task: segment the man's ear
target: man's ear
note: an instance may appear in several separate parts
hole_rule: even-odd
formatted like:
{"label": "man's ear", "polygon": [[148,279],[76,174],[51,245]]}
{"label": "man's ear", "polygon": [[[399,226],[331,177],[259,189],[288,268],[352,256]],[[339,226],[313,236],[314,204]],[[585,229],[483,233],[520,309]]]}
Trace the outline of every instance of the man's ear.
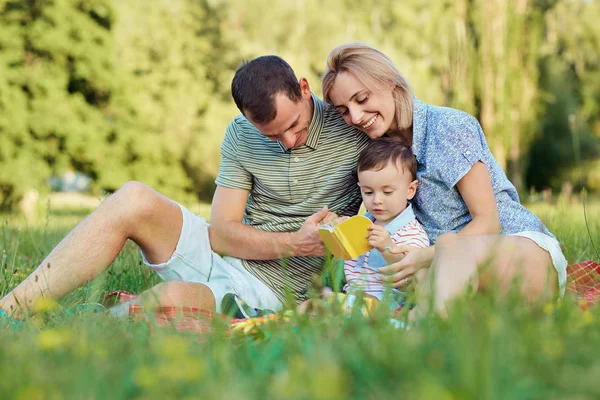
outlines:
{"label": "man's ear", "polygon": [[311,99],[312,95],[308,81],[305,77],[303,77],[299,80],[300,90],[301,88],[302,97],[306,100]]}
{"label": "man's ear", "polygon": [[410,200],[414,198],[418,185],[418,180],[413,180],[409,185],[408,189],[407,200]]}

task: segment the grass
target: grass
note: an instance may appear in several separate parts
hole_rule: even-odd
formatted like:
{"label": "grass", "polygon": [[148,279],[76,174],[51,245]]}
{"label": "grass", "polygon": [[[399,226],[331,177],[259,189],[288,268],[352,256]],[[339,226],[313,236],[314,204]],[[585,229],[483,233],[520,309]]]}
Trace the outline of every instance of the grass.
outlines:
{"label": "grass", "polygon": [[[141,264],[141,258],[135,246],[128,244],[108,272],[61,301],[58,311],[43,313],[16,328],[0,328],[0,399],[156,398],[319,399],[387,399],[393,396],[420,399],[584,399],[600,397],[600,359],[596,356],[600,343],[600,312],[597,307],[582,312],[570,297],[561,302],[526,306],[515,292],[503,297],[489,293],[457,301],[446,322],[430,316],[407,331],[393,329],[384,317],[367,320],[359,317],[345,318],[331,311],[312,321],[300,316],[293,317],[295,326],[282,329],[273,326],[265,328],[266,340],[256,341],[251,337],[227,336],[217,323],[214,333],[201,336],[164,329],[153,329],[144,323],[114,320],[106,316],[87,313],[68,317],[61,311],[76,304],[98,301],[106,292],[118,289],[140,292],[158,282],[158,278]],[[0,231],[0,248],[2,252],[0,295],[5,294],[29,273],[81,217],[62,212],[60,216],[51,216],[31,225],[14,216],[4,217]],[[588,228],[596,245],[600,247],[600,203],[587,205],[588,223],[586,228],[581,204],[534,204],[530,206],[559,238],[570,262],[599,258],[591,245]]]}

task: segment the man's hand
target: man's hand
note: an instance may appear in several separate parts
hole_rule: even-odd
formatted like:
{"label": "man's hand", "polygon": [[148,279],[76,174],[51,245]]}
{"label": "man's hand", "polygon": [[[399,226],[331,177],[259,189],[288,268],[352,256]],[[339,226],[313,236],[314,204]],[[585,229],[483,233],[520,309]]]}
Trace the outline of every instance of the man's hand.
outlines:
{"label": "man's hand", "polygon": [[389,248],[394,247],[394,244],[391,239],[389,232],[384,227],[373,224],[368,227],[369,232],[366,237],[367,237],[369,245],[373,247],[383,253],[386,249],[386,247]]}
{"label": "man's hand", "polygon": [[340,220],[346,219],[349,217],[338,217],[336,213],[332,212],[328,212],[326,216],[319,224],[320,225],[327,224],[331,224],[334,226],[340,222],[342,222]]}
{"label": "man's hand", "polygon": [[338,218],[336,214],[328,211],[328,206],[324,207],[324,208],[307,218],[299,230],[293,233],[293,256],[325,256],[325,248],[318,232],[319,226],[325,223],[333,221]]}

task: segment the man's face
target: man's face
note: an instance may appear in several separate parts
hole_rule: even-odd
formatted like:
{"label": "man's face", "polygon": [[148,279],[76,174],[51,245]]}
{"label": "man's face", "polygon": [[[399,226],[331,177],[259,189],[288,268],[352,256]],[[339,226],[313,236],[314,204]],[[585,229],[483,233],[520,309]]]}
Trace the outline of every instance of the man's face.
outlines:
{"label": "man's face", "polygon": [[281,93],[277,94],[275,98],[275,103],[277,112],[275,119],[265,124],[260,124],[255,122],[249,117],[249,121],[267,138],[274,141],[280,141],[287,149],[301,146],[307,142],[309,126],[312,119],[312,100],[310,90],[304,77],[300,82],[302,93],[302,99],[297,102],[292,101],[285,94]]}

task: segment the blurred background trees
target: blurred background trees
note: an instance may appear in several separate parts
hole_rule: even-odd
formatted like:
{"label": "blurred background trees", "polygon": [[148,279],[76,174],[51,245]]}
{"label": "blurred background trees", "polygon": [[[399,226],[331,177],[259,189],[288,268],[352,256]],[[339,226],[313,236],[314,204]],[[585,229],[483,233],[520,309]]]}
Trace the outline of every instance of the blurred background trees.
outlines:
{"label": "blurred background trees", "polygon": [[564,181],[600,192],[600,4],[593,0],[333,0],[253,1],[215,0],[0,0],[0,209],[11,209],[29,188],[45,189],[49,178],[73,170],[92,178],[91,192],[113,191],[130,179],[139,180],[180,201],[210,200],[219,161],[219,146],[226,125],[237,112],[229,95],[229,83],[239,62],[262,54],[277,54],[289,61],[299,76],[307,76],[314,92],[320,94],[320,76],[329,50],[345,41],[364,41],[389,54],[413,85],[416,96],[427,102],[459,108],[475,115],[481,122],[494,155],[520,190],[560,189]]}

